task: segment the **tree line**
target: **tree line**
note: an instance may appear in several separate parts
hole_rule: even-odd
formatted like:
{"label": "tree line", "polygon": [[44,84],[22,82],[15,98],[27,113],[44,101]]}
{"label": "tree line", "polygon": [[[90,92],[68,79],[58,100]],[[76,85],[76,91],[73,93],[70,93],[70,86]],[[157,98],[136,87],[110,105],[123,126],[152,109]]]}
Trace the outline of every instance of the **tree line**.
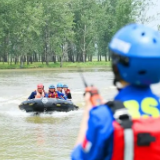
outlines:
{"label": "tree line", "polygon": [[113,34],[121,27],[128,23],[137,21],[143,15],[142,10],[148,4],[144,1],[140,0],[1,0],[0,3],[0,62],[8,62],[8,64],[19,63],[22,67],[24,63],[28,63],[39,62],[46,63],[59,61],[62,67],[63,61],[75,62],[81,62],[92,61],[94,56],[96,55],[98,61],[101,61],[101,57],[104,56],[106,61],[110,61],[110,57],[108,49],[108,44]]}

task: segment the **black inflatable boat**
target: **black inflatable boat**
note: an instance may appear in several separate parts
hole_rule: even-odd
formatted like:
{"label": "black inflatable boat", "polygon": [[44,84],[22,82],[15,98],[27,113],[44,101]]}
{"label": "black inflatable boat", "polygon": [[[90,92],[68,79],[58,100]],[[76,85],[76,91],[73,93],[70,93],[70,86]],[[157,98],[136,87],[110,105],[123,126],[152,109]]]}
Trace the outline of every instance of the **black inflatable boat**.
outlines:
{"label": "black inflatable boat", "polygon": [[70,101],[68,100],[64,100],[52,98],[44,98],[40,99],[35,99],[27,100],[23,102],[19,105],[19,107],[21,110],[25,110],[27,112],[32,112],[39,113],[46,112],[61,111],[66,112],[74,110],[77,110],[79,107],[75,105]]}

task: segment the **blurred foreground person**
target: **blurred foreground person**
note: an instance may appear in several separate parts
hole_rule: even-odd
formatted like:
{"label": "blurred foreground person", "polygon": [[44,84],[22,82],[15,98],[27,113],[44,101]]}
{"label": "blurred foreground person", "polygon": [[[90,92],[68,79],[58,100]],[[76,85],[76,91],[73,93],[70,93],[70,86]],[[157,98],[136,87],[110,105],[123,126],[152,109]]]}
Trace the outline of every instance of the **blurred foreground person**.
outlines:
{"label": "blurred foreground person", "polygon": [[[95,101],[98,94],[92,87],[86,89],[85,98],[86,105],[80,130],[76,145],[72,153],[71,158],[73,160],[160,160],[160,117],[159,119],[160,109],[159,97],[152,92],[150,85],[160,82],[160,34],[152,29],[143,25],[135,24],[130,24],[119,30],[113,37],[109,45],[112,58],[112,67],[114,75],[114,84],[117,88],[119,92],[114,99],[114,101],[107,102],[106,104],[100,103],[96,107],[93,102]],[[92,99],[94,95],[95,99]]]}

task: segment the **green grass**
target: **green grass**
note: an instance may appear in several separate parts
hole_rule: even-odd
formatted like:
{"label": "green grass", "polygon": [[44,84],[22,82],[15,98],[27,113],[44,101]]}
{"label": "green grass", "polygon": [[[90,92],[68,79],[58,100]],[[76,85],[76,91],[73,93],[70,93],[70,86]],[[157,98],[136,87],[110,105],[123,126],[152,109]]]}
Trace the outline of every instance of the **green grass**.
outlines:
{"label": "green grass", "polygon": [[[103,62],[105,61],[98,62],[95,61],[91,62],[84,62],[86,63],[80,62],[74,62],[76,63],[68,62],[63,62],[63,64],[62,68],[75,68],[82,67],[80,68],[99,67],[110,67],[111,63],[112,62]],[[49,63],[47,66],[44,62],[43,64],[40,62],[34,62],[31,64],[27,65],[27,63],[24,63],[23,68],[24,69],[40,68],[60,68],[60,64],[58,61],[57,63],[49,62]],[[11,64],[0,62],[0,69],[20,69],[20,65],[19,63],[15,65],[16,64]]]}

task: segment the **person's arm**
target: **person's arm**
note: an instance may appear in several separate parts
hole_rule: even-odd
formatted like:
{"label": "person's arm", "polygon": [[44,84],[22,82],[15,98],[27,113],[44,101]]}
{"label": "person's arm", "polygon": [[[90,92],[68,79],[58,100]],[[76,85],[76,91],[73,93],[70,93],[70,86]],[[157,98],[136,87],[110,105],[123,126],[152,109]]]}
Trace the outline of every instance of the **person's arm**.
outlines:
{"label": "person's arm", "polygon": [[35,97],[35,92],[32,92],[28,98],[29,99],[34,99]]}
{"label": "person's arm", "polygon": [[61,92],[59,92],[59,95],[60,99],[64,99],[67,100],[67,99],[66,95]]}
{"label": "person's arm", "polygon": [[89,113],[92,108],[92,105],[90,101],[90,93],[86,93],[85,98],[86,106],[84,111],[83,116],[81,123],[80,129],[77,140],[76,145],[82,143],[86,133],[88,126]]}
{"label": "person's arm", "polygon": [[48,98],[48,93],[45,92],[45,96],[44,97]]}
{"label": "person's arm", "polygon": [[61,93],[62,92],[56,91],[58,96],[58,99],[63,99]]}
{"label": "person's arm", "polygon": [[67,95],[67,97],[68,99],[72,99],[71,93],[70,91]]}
{"label": "person's arm", "polygon": [[[105,159],[105,157],[111,157],[108,159],[111,159],[112,152],[113,146],[112,148],[113,142],[113,129],[112,122],[113,120],[112,115],[109,109],[104,105],[103,105],[95,108],[90,111],[89,118],[87,125],[87,129],[86,133],[84,135],[84,130],[80,133],[75,147],[72,153],[71,158],[73,160],[88,160],[101,159]],[[81,125],[81,129],[85,129],[86,125],[84,128]],[[80,136],[81,133],[84,136]]]}
{"label": "person's arm", "polygon": [[67,96],[66,95],[62,93],[63,94],[63,98],[66,100],[67,100]]}

